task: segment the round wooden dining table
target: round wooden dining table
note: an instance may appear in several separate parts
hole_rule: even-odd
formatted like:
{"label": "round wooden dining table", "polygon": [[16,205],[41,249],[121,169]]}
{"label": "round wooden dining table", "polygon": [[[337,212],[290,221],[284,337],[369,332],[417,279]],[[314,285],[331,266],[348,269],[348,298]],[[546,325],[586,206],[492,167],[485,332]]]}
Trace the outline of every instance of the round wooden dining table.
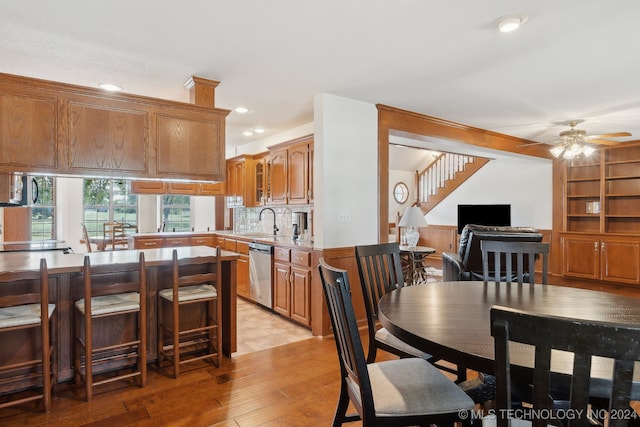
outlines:
{"label": "round wooden dining table", "polygon": [[[379,321],[390,333],[419,349],[442,359],[473,370],[486,373],[494,373],[494,345],[490,329],[490,308],[495,305],[509,307],[545,315],[556,315],[581,319],[640,325],[640,299],[621,295],[569,287],[537,284],[512,284],[476,281],[436,282],[400,288],[383,296],[379,303]],[[515,380],[530,381],[534,362],[533,347],[521,344],[510,347],[512,371]],[[606,397],[609,392],[612,361],[595,357],[592,366],[591,396]],[[552,369],[561,378],[571,374],[573,356],[569,353],[554,351],[552,357]],[[640,363],[636,363],[633,390],[634,399],[640,399]]]}

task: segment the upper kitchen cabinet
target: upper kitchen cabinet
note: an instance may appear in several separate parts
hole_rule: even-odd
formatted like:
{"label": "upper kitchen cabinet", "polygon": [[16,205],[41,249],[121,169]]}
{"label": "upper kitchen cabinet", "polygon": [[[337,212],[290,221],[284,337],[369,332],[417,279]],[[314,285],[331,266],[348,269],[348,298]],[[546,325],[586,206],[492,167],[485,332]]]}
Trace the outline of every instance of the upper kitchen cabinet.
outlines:
{"label": "upper kitchen cabinet", "polygon": [[12,172],[22,170],[55,170],[57,166],[57,155],[56,146],[58,126],[57,126],[60,104],[55,97],[45,97],[34,94],[12,94],[11,85],[6,85],[0,82],[0,165],[6,166],[5,171]]}
{"label": "upper kitchen cabinet", "polygon": [[[0,74],[0,170],[15,172],[36,172],[60,174],[196,180],[203,181],[225,181],[225,121],[229,111],[216,108],[119,93],[108,93],[101,90],[5,74]],[[209,92],[216,85],[208,85]],[[202,78],[197,82],[208,82]]]}
{"label": "upper kitchen cabinet", "polygon": [[270,183],[268,178],[269,176],[270,161],[268,153],[263,153],[255,156],[254,170],[255,188],[255,206],[265,206],[268,202],[270,191]]}
{"label": "upper kitchen cabinet", "polygon": [[313,200],[311,191],[312,185],[312,169],[311,162],[313,150],[313,135],[303,137],[274,146],[269,147],[270,159],[270,204],[308,204]]}
{"label": "upper kitchen cabinet", "polygon": [[226,203],[227,207],[240,207],[238,206],[250,207],[255,205],[254,195],[255,191],[255,184],[254,167],[255,161],[254,156],[248,155],[243,155],[227,160],[226,165],[226,172],[227,176],[226,185]]}

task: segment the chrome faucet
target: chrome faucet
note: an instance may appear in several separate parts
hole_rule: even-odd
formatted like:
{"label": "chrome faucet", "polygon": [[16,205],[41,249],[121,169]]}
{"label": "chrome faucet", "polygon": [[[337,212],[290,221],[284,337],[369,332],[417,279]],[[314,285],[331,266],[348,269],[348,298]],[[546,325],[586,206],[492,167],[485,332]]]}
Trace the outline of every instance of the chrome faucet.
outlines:
{"label": "chrome faucet", "polygon": [[276,224],[276,215],[275,211],[271,208],[264,208],[259,212],[259,216],[258,220],[260,221],[262,217],[262,213],[266,210],[268,210],[272,212],[273,214],[273,235],[276,236],[279,230]]}

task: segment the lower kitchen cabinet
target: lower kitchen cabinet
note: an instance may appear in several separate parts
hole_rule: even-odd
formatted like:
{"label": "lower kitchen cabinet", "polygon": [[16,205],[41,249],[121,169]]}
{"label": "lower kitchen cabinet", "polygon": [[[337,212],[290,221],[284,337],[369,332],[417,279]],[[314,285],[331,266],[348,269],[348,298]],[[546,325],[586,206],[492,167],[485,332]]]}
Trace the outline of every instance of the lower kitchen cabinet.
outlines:
{"label": "lower kitchen cabinet", "polygon": [[564,276],[634,284],[640,284],[640,238],[629,236],[606,236],[598,234],[562,234]]}
{"label": "lower kitchen cabinet", "polygon": [[242,241],[236,241],[236,252],[240,254],[240,255],[237,261],[237,294],[246,298],[250,298],[249,259],[249,249],[248,242]]}
{"label": "lower kitchen cabinet", "polygon": [[306,326],[311,325],[310,306],[311,266],[311,253],[306,251],[281,247],[274,247],[274,310],[280,314]]}

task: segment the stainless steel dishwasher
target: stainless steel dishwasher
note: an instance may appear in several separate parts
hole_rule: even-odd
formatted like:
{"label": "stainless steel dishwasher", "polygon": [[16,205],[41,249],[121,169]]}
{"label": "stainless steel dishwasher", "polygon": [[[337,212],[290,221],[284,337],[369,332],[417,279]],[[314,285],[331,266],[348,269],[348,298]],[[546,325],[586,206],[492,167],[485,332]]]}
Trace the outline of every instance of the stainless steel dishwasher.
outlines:
{"label": "stainless steel dishwasher", "polygon": [[273,308],[272,299],[272,262],[273,246],[254,242],[249,243],[249,260],[250,298],[260,304],[271,309]]}

